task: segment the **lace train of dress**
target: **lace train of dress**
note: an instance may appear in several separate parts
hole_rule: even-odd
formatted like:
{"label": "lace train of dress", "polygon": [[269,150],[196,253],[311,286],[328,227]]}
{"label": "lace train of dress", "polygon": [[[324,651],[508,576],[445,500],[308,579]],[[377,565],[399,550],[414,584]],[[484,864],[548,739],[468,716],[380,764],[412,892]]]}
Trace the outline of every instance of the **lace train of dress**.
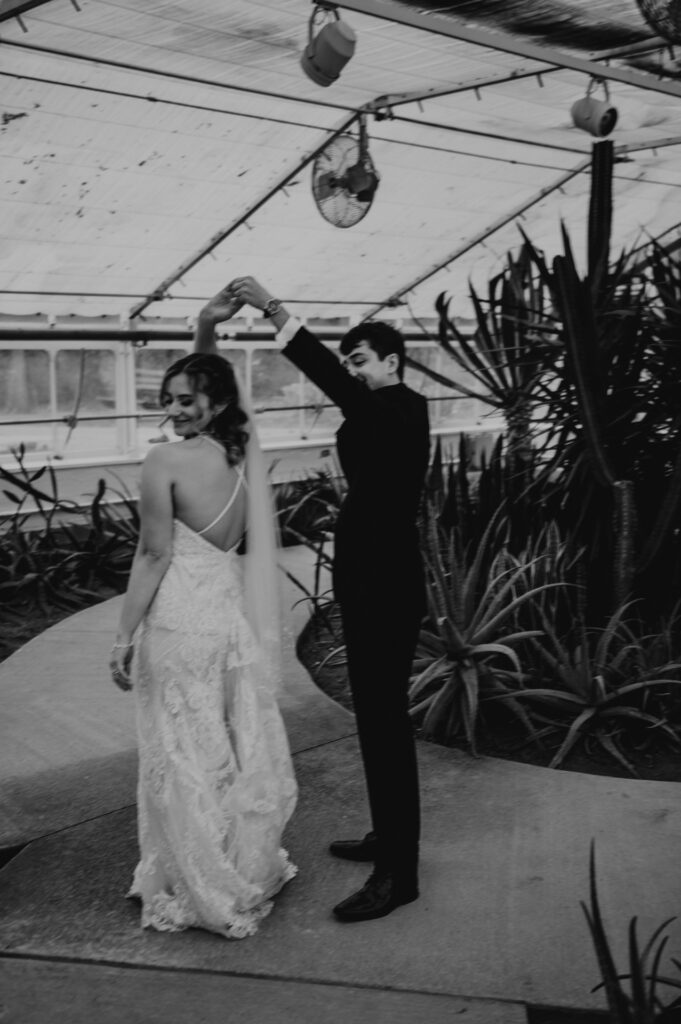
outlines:
{"label": "lace train of dress", "polygon": [[234,551],[223,552],[176,519],[171,563],[142,625],[133,671],[139,747],[138,815],[140,856],[129,895],[142,899],[142,926],[174,931],[190,927],[202,927],[234,939],[254,934],[260,921],[272,908],[271,898],[296,872],[280,842],[283,830],[296,804],[297,790],[287,738],[276,700],[263,677],[263,661],[244,613],[241,559]]}

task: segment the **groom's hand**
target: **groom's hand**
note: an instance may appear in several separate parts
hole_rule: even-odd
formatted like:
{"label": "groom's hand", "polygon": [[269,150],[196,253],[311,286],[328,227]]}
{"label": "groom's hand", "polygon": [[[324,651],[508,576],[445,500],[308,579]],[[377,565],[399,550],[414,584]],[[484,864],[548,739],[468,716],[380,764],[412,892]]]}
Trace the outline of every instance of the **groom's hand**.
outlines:
{"label": "groom's hand", "polygon": [[268,302],[272,300],[274,296],[256,280],[250,276],[235,278],[228,286],[230,293],[238,298],[243,303],[250,305],[256,309],[260,310],[264,310]]}

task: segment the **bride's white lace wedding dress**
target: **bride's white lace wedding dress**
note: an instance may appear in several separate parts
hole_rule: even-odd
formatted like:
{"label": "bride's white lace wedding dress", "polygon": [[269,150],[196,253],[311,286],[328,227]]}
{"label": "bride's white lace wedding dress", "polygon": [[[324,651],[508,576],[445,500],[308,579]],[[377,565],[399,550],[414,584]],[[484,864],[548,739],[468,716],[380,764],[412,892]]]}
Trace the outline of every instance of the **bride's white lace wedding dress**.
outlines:
{"label": "bride's white lace wedding dress", "polygon": [[297,792],[286,732],[267,676],[267,667],[245,613],[242,559],[234,550],[223,552],[176,518],[171,563],[141,626],[133,670],[140,757],[138,812],[141,856],[129,895],[142,899],[142,924],[162,931],[201,927],[234,939],[252,935],[272,907],[271,898],[296,872],[281,844],[282,832],[294,808]]}

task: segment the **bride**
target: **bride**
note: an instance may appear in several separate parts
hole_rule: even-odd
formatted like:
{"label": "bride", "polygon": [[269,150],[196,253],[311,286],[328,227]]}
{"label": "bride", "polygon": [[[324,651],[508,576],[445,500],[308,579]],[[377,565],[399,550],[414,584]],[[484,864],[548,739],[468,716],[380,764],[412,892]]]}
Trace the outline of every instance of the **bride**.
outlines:
{"label": "bride", "polygon": [[[181,442],[153,447],[144,462],[140,490],[140,536],[110,663],[115,684],[135,694],[139,751],[138,815],[140,858],[129,895],[142,900],[142,926],[169,931],[199,926],[233,939],[250,936],[273,907],[271,899],[296,872],[281,844],[282,832],[295,806],[297,791],[287,739],[276,701],[280,677],[276,592],[274,528],[263,461],[252,422],[244,411],[245,401],[230,363],[214,352],[200,352],[177,361],[165,372],[160,399]],[[247,554],[237,553],[246,534]]]}

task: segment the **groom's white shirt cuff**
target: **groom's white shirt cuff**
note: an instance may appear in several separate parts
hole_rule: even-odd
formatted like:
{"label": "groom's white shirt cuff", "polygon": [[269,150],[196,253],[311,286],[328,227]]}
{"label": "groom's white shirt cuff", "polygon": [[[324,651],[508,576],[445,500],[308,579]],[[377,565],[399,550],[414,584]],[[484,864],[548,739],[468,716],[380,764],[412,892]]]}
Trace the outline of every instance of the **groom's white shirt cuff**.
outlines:
{"label": "groom's white shirt cuff", "polygon": [[300,321],[291,315],[280,331],[278,331],[275,337],[277,342],[282,345],[288,344],[293,338],[302,325]]}

